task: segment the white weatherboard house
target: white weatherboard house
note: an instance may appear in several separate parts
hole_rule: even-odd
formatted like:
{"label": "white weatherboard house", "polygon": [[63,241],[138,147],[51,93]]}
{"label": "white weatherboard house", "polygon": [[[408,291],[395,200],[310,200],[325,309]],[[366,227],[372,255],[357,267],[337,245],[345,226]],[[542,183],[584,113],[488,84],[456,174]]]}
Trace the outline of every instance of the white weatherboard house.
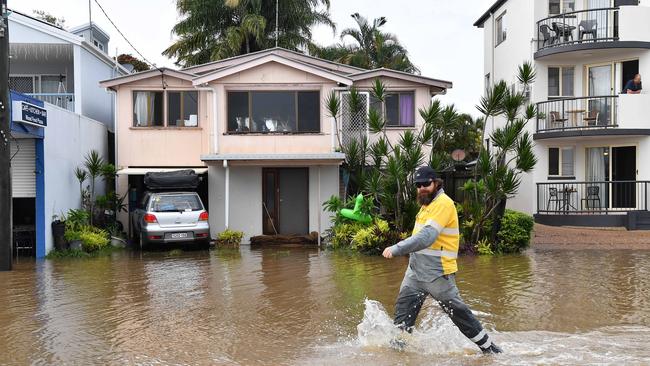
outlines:
{"label": "white weatherboard house", "polygon": [[42,112],[43,124],[30,122],[33,115],[26,119],[20,114],[12,115],[11,161],[14,244],[15,254],[42,257],[54,247],[50,225],[53,219],[72,208],[79,208],[80,194],[73,171],[75,167],[83,163],[84,155],[93,148],[105,159],[111,159],[109,136],[113,128],[114,112],[114,96],[98,85],[98,80],[128,74],[107,53],[109,36],[94,24],[66,30],[18,12],[9,11],[10,70],[9,79],[13,111],[30,110]]}
{"label": "white weatherboard house", "polygon": [[[116,163],[119,169],[118,193],[130,192],[129,206],[137,205],[138,190],[142,187],[142,176],[145,172],[188,167],[202,174],[207,185],[210,222],[213,237],[226,228],[243,231],[246,239],[261,234],[303,234],[326,231],[330,224],[330,213],[323,211],[322,203],[331,196],[339,194],[339,166],[345,158],[337,141],[368,135],[368,128],[363,119],[351,118],[345,107],[338,129],[324,104],[332,91],[346,101],[351,87],[359,88],[367,111],[372,101],[368,93],[375,79],[381,79],[387,86],[390,95],[387,102],[388,134],[390,139],[397,139],[402,132],[419,128],[425,123],[417,111],[431,103],[431,98],[453,86],[450,82],[386,69],[366,70],[316,58],[281,48],[274,48],[179,70],[159,69],[104,81],[100,84],[117,92]],[[120,219],[127,225],[129,219],[125,213]]]}
{"label": "white weatherboard house", "polygon": [[[626,83],[639,72],[650,84],[650,0],[501,0],[495,2],[473,25],[484,29],[484,66],[486,87],[502,79],[519,89],[516,79],[517,66],[526,61],[532,61],[538,76],[530,91],[530,101],[536,104],[541,115],[527,126],[535,141],[535,153],[539,160],[534,172],[524,177],[519,194],[508,202],[510,208],[534,214],[537,222],[556,225],[623,226],[630,228],[650,228],[648,213],[650,181],[650,165],[644,159],[650,156],[650,89],[634,95],[621,93]],[[488,121],[488,131],[504,123],[496,119]]]}

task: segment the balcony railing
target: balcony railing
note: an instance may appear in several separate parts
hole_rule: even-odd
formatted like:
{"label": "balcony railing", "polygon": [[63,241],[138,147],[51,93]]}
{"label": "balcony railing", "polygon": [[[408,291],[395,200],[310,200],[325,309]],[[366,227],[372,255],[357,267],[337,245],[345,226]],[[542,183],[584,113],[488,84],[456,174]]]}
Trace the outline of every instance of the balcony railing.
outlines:
{"label": "balcony railing", "polygon": [[570,181],[537,183],[537,213],[542,214],[608,214],[633,211],[648,211],[648,195],[650,187],[650,181],[590,181],[586,182]]}
{"label": "balcony railing", "polygon": [[537,103],[538,117],[537,115],[536,128],[537,132],[598,128],[616,127],[618,119],[617,95],[610,96],[595,96],[571,98],[561,98]]}
{"label": "balcony railing", "polygon": [[74,93],[27,93],[27,95],[40,100],[57,106],[70,111],[74,111]]}
{"label": "balcony railing", "polygon": [[618,8],[602,8],[569,12],[548,17],[537,22],[537,51],[549,48],[565,45],[577,44],[585,42],[595,42],[614,41],[618,40]]}

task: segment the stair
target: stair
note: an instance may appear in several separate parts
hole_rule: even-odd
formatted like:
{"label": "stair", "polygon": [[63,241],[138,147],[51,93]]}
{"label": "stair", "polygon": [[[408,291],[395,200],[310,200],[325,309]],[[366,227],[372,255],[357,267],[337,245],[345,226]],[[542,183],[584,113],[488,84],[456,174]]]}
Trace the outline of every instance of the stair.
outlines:
{"label": "stair", "polygon": [[650,211],[634,211],[628,213],[627,218],[628,218],[627,223],[627,230],[650,230]]}

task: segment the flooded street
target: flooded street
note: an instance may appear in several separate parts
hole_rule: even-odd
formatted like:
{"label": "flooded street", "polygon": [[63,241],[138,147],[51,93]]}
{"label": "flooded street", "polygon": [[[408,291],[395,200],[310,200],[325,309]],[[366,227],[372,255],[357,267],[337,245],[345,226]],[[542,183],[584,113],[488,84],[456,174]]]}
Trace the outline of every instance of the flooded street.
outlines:
{"label": "flooded street", "polygon": [[407,337],[407,348],[400,352],[387,346],[393,330],[390,324],[398,289],[407,263],[406,257],[392,260],[299,248],[274,248],[252,249],[244,245],[240,250],[225,249],[177,254],[126,252],[103,258],[16,263],[12,272],[0,273],[0,365],[100,364],[105,365],[317,365],[366,364],[387,365],[432,364],[465,365],[518,364],[650,364],[650,251],[530,251],[524,255],[499,257],[462,257],[459,262],[457,281],[461,294],[506,353],[486,357],[454,327],[445,314],[429,298],[424,306],[415,332]]}

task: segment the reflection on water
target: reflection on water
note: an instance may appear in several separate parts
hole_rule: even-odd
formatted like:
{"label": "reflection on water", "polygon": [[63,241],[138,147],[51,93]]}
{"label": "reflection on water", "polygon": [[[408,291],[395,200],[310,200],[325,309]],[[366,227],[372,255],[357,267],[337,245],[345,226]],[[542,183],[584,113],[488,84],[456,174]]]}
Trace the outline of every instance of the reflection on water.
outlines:
{"label": "reflection on water", "polygon": [[426,301],[414,334],[405,336],[407,347],[400,352],[387,344],[396,334],[390,322],[395,300],[407,261],[405,257],[392,260],[290,247],[255,249],[244,247],[181,254],[124,252],[104,258],[17,263],[12,272],[0,273],[0,365],[11,364],[164,364],[239,364],[243,365],[280,364],[476,364],[644,364],[650,357],[646,341],[650,336],[650,252],[630,251],[537,251],[518,256],[461,258],[457,281],[464,298],[507,353],[497,356],[482,356],[474,345],[465,339],[433,301]]}

